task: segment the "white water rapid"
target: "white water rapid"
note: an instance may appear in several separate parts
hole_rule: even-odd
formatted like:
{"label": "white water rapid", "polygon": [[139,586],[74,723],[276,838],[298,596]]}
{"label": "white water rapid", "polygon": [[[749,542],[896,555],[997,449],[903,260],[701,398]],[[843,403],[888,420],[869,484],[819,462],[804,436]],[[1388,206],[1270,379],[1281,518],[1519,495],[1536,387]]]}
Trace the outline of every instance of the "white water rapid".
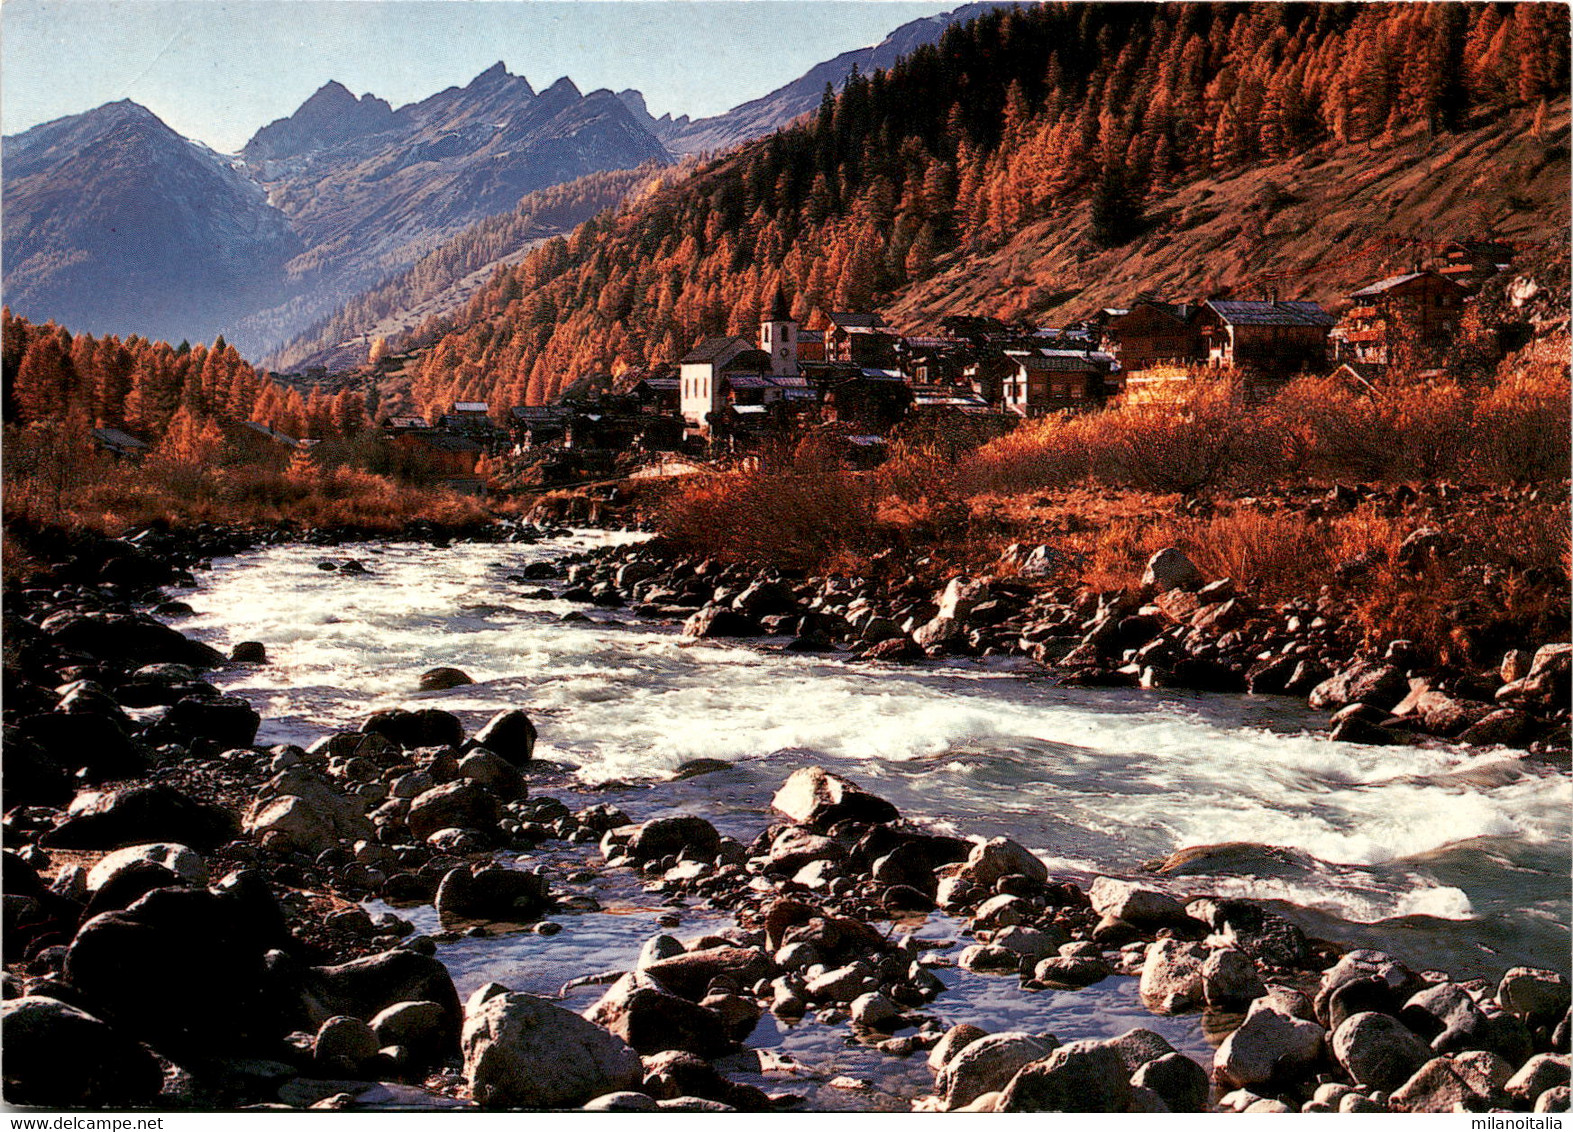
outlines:
{"label": "white water rapid", "polygon": [[[214,682],[252,702],[265,717],[258,743],[307,743],[385,706],[420,705],[454,710],[472,729],[502,706],[526,708],[542,733],[536,757],[574,764],[585,782],[662,778],[693,758],[722,760],[731,768],[650,791],[639,804],[700,812],[747,840],[765,824],[770,793],[794,767],[817,761],[890,799],[910,818],[961,834],[1010,835],[1037,851],[1058,874],[1136,873],[1143,862],[1186,847],[1238,843],[1208,854],[1161,882],[1178,892],[1219,892],[1285,901],[1313,933],[1390,949],[1465,976],[1526,962],[1567,969],[1570,778],[1511,752],[1450,747],[1373,747],[1331,742],[1315,732],[1326,720],[1287,698],[1057,688],[1033,665],[968,662],[889,669],[738,644],[685,643],[677,627],[640,624],[625,613],[588,609],[591,621],[561,622],[576,604],[519,595],[559,583],[508,582],[525,564],[628,536],[589,534],[534,545],[277,547],[218,562],[185,599],[197,611],[170,623],[223,648],[245,639],[265,642],[271,664],[222,670]],[[461,668],[477,683],[443,692],[415,693],[419,673],[442,664]],[[358,577],[319,571],[317,560],[361,559],[371,572]]]}

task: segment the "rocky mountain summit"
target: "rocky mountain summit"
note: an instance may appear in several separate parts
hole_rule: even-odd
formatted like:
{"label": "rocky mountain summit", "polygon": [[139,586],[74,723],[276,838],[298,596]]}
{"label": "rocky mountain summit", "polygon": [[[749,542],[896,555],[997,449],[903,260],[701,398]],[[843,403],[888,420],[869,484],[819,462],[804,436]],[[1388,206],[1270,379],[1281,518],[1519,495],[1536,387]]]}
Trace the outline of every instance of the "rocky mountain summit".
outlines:
{"label": "rocky mountain summit", "polygon": [[3,141],[5,301],[18,313],[40,319],[51,318],[80,330],[133,332],[172,341],[204,335],[277,298],[285,263],[304,248],[288,218],[269,204],[263,191],[229,160],[177,134],[143,106],[126,100],[40,125]]}
{"label": "rocky mountain summit", "polygon": [[11,308],[29,317],[55,319],[82,331],[196,340],[222,333],[253,357],[345,299],[401,268],[472,223],[511,210],[524,194],[594,173],[671,160],[665,148],[610,90],[584,94],[566,77],[540,92],[498,63],[467,84],[397,109],[371,93],[357,98],[336,81],[319,88],[295,113],[261,128],[234,160],[181,137],[145,108],[126,100],[36,127],[5,142],[5,287]]}

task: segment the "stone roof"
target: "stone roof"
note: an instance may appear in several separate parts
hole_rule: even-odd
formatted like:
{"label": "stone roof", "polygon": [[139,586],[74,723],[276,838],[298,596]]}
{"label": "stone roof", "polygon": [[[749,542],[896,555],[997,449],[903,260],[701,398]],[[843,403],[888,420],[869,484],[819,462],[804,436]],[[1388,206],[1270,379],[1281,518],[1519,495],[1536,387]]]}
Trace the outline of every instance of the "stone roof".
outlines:
{"label": "stone roof", "polygon": [[1209,300],[1207,304],[1224,322],[1231,325],[1272,326],[1311,326],[1331,327],[1337,320],[1322,308],[1319,303],[1306,301],[1228,300]]}

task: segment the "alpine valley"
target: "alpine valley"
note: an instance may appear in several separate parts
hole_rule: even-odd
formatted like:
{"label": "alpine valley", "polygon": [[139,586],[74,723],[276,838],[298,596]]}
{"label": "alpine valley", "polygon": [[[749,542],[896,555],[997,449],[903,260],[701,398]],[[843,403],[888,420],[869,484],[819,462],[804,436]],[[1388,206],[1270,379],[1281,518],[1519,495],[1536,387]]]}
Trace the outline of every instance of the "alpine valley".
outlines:
{"label": "alpine valley", "polygon": [[[237,155],[224,155],[178,135],[146,108],[125,99],[4,138],[4,290],[12,312],[91,333],[209,341],[221,333],[247,357],[258,359],[479,221],[510,215],[528,194],[607,171],[668,167],[676,156],[730,146],[773,131],[818,104],[827,82],[840,86],[854,69],[887,66],[920,44],[936,42],[947,27],[999,4],[976,4],[899,27],[880,44],[828,60],[782,89],[713,119],[651,118],[639,90],[581,92],[567,76],[539,91],[499,62],[469,82],[397,109],[370,92],[358,98],[337,81],[328,81],[288,117],[262,126]],[[526,201],[532,222],[509,229],[510,242],[481,265],[488,271],[549,235],[563,234],[620,198],[593,184],[544,218]],[[459,305],[470,291],[450,294],[447,306]],[[419,308],[418,319],[446,309]]]}

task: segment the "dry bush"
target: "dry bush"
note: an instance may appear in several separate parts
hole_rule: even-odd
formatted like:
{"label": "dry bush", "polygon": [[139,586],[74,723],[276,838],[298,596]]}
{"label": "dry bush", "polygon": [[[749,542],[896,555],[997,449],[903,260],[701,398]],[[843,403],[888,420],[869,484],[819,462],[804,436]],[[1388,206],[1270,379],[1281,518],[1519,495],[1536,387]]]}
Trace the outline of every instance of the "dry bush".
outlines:
{"label": "dry bush", "polygon": [[691,553],[731,561],[768,563],[786,568],[814,568],[837,555],[864,552],[877,542],[874,499],[870,481],[838,468],[804,469],[794,464],[779,472],[738,471],[702,478],[680,485],[658,505],[659,528],[675,545]]}
{"label": "dry bush", "polygon": [[983,448],[978,454],[976,475],[979,485],[995,491],[1030,490],[1070,486],[1088,479],[1150,491],[1193,495],[1213,488],[1261,485],[1276,480],[1283,470],[1282,445],[1271,419],[1249,407],[1233,382],[1199,379],[1163,401],[1143,402],[1085,415],[1062,415],[1035,420]]}
{"label": "dry bush", "polygon": [[8,430],[5,469],[5,515],[7,522],[69,524],[113,535],[157,519],[178,527],[199,522],[265,524],[288,520],[307,526],[350,525],[390,533],[415,518],[456,525],[485,519],[489,514],[481,502],[443,490],[410,487],[371,473],[345,468],[287,470],[265,465],[208,466],[177,460],[150,459],[140,465],[116,461],[101,452],[70,443],[38,427]]}
{"label": "dry bush", "polygon": [[1473,453],[1475,473],[1490,482],[1545,482],[1568,477],[1570,454],[1570,383],[1566,359],[1560,361],[1538,360],[1506,373],[1480,401],[1476,411]]}
{"label": "dry bush", "polygon": [[[1463,509],[1444,524],[1448,550],[1416,569],[1405,568],[1389,554],[1375,569],[1351,585],[1358,624],[1368,641],[1377,643],[1401,637],[1416,641],[1443,663],[1466,666],[1495,665],[1509,648],[1532,648],[1547,641],[1567,639],[1569,622],[1569,572],[1573,557],[1565,502],[1519,502],[1503,507]],[[1404,530],[1398,528],[1386,542],[1393,547]]]}

